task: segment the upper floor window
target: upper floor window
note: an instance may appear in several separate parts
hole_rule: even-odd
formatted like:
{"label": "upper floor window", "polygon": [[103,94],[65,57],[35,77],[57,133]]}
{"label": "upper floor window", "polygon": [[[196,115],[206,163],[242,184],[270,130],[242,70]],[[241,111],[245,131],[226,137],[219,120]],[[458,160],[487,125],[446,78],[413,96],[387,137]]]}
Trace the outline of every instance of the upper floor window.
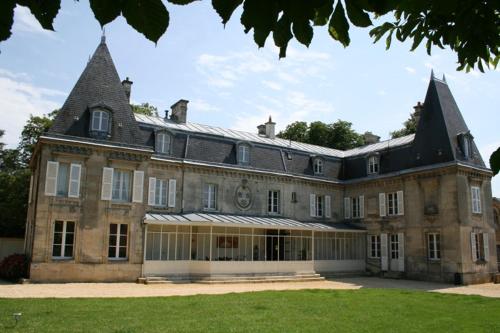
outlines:
{"label": "upper floor window", "polygon": [[108,112],[103,110],[94,110],[92,113],[91,129],[92,131],[105,132],[109,132],[110,122],[110,116]]}
{"label": "upper floor window", "polygon": [[77,164],[60,162],[48,161],[47,166],[45,184],[45,194],[48,196],[53,196],[79,198],[80,189],[81,165]]}
{"label": "upper floor window", "polygon": [[56,259],[68,259],[73,258],[74,239],[75,227],[75,222],[69,221],[55,221],[54,226],[54,232],[52,253],[52,257]]}
{"label": "upper floor window", "polygon": [[387,195],[388,199],[388,215],[398,215],[398,197],[396,192],[392,193],[388,193]]}
{"label": "upper floor window", "polygon": [[215,184],[204,184],[203,203],[203,208],[207,210],[216,210],[217,200],[217,185]]}
{"label": "upper floor window", "polygon": [[469,131],[468,133],[462,133],[458,135],[458,140],[460,145],[460,149],[462,150],[463,155],[465,159],[469,159],[474,156],[473,155],[473,146],[472,144],[473,138]]}
{"label": "upper floor window", "polygon": [[159,179],[155,179],[155,184],[156,182],[155,189],[155,200],[154,204],[155,206],[164,207],[167,205],[167,198],[168,182],[167,180]]}
{"label": "upper floor window", "polygon": [[352,218],[360,218],[361,216],[360,201],[360,197],[355,197],[351,198],[352,216]]}
{"label": "upper floor window", "polygon": [[238,146],[238,163],[241,164],[248,164],[250,161],[250,148],[248,145],[242,144]]}
{"label": "upper floor window", "polygon": [[480,188],[476,186],[472,186],[471,188],[472,202],[472,212],[478,214],[482,213],[481,212],[481,203],[480,192]]}
{"label": "upper floor window", "polygon": [[404,215],[404,202],[403,191],[396,191],[398,192],[384,193],[379,193],[379,214],[382,218],[387,215],[391,216],[398,215]]}
{"label": "upper floor window", "polygon": [[126,170],[114,169],[112,181],[112,200],[117,201],[130,202],[131,186],[131,172]]}
{"label": "upper floor window", "polygon": [[317,175],[321,175],[323,174],[324,164],[323,160],[320,158],[315,158],[313,162],[313,166],[314,174]]}
{"label": "upper floor window", "polygon": [[268,192],[268,212],[272,214],[280,214],[280,191],[272,190]]}
{"label": "upper floor window", "polygon": [[170,154],[171,139],[171,135],[167,133],[163,132],[161,132],[156,134],[156,151],[159,153],[166,154]]}
{"label": "upper floor window", "polygon": [[368,161],[368,174],[377,174],[379,171],[379,158],[376,156],[369,156]]}
{"label": "upper floor window", "polygon": [[324,211],[324,197],[322,196],[316,196],[315,211],[316,209],[316,217],[323,217]]}
{"label": "upper floor window", "polygon": [[476,232],[471,232],[471,242],[472,258],[473,262],[480,261],[489,261],[489,244],[488,233]]}
{"label": "upper floor window", "polygon": [[428,258],[431,260],[440,260],[440,234],[438,233],[429,233],[428,236]]}

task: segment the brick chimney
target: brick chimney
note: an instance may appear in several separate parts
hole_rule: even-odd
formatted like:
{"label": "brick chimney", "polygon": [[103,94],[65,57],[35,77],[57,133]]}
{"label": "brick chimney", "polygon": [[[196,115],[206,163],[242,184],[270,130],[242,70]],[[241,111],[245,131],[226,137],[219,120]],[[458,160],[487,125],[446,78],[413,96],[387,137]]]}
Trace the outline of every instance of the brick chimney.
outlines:
{"label": "brick chimney", "polygon": [[275,137],[275,127],[276,123],[271,121],[273,120],[272,119],[270,115],[269,118],[268,122],[264,124],[265,126],[265,134],[267,138],[274,139]]}
{"label": "brick chimney", "polygon": [[131,85],[132,87],[133,82],[129,80],[129,77],[126,77],[126,79],[122,81],[122,85],[124,89],[129,103],[130,103],[131,89]]}
{"label": "brick chimney", "polygon": [[377,143],[380,141],[380,137],[368,131],[363,134],[363,136],[365,145],[367,145]]}
{"label": "brick chimney", "polygon": [[189,101],[181,99],[177,102],[171,106],[171,114],[170,119],[176,122],[181,124],[185,124],[187,119],[187,105]]}
{"label": "brick chimney", "polygon": [[415,111],[414,114],[414,116],[416,121],[416,125],[417,127],[420,119],[421,113],[423,111],[424,107],[424,106],[421,102],[417,102],[417,103],[418,104],[413,107]]}

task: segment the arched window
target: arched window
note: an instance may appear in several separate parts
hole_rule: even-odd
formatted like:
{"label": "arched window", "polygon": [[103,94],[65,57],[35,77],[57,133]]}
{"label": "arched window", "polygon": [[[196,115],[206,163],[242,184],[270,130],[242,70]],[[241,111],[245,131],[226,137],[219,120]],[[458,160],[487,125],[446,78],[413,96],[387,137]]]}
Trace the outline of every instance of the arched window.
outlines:
{"label": "arched window", "polygon": [[322,175],[323,173],[324,166],[324,162],[322,158],[315,158],[313,161],[313,166],[314,174],[317,175]]}
{"label": "arched window", "polygon": [[160,153],[161,154],[170,154],[171,148],[171,136],[169,133],[165,132],[158,132],[156,135],[156,152]]}
{"label": "arched window", "polygon": [[102,110],[94,110],[92,113],[91,129],[92,131],[101,132],[109,132],[110,126],[110,116],[108,111]]}
{"label": "arched window", "polygon": [[237,161],[238,159],[238,164],[249,164],[250,162],[250,146],[246,144],[239,144],[238,147],[238,156]]}
{"label": "arched window", "polygon": [[375,155],[372,155],[368,157],[367,164],[367,171],[368,175],[374,174],[378,174],[379,172],[379,157]]}

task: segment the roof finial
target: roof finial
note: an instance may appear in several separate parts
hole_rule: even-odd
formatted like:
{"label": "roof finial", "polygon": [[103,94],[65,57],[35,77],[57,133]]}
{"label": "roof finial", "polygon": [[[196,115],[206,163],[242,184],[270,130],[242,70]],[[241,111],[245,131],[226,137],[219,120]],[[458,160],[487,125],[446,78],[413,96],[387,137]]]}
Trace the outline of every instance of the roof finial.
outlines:
{"label": "roof finial", "polygon": [[269,119],[269,121],[267,122],[272,123],[272,119],[270,114]]}
{"label": "roof finial", "polygon": [[101,43],[101,44],[105,44],[106,42],[105,28],[103,26],[102,30]]}
{"label": "roof finial", "polygon": [[431,69],[431,75],[430,79],[433,80],[435,79],[433,78],[435,78],[433,69]]}
{"label": "roof finial", "polygon": [[447,83],[446,80],[445,74],[443,74],[443,76],[442,81],[446,83]]}

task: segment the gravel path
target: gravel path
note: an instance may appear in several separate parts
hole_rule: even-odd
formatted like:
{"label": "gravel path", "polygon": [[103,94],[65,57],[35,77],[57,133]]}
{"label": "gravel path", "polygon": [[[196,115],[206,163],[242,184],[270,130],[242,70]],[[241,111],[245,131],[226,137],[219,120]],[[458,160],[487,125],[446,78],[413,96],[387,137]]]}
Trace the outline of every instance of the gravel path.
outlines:
{"label": "gravel path", "polygon": [[229,284],[219,284],[211,285],[195,283],[187,284],[146,285],[133,283],[77,283],[55,284],[27,284],[23,285],[17,284],[0,283],[0,298],[61,298],[84,297],[142,297],[165,296],[178,296],[202,294],[218,294],[274,290],[324,289],[349,289],[372,288],[396,288],[428,291],[433,292],[478,295],[500,298],[500,284],[485,284],[466,286],[457,286],[445,284],[415,281],[384,279],[369,277],[359,277],[357,278],[342,278],[331,280],[312,282],[259,283]]}

